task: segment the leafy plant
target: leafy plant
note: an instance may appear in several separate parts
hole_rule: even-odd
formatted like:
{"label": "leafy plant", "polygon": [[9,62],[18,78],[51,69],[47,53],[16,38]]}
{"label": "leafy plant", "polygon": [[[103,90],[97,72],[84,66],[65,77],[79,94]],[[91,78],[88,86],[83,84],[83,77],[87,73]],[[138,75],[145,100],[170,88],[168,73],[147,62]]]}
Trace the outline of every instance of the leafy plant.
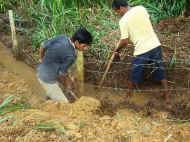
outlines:
{"label": "leafy plant", "polygon": [[181,1],[175,0],[156,0],[158,1],[152,0],[129,0],[129,3],[132,5],[143,5],[147,8],[151,15],[152,20],[155,22],[161,21],[160,20],[168,17],[172,17],[179,16],[184,11],[187,4],[187,0],[179,0]]}
{"label": "leafy plant", "polygon": [[[74,0],[70,1],[62,0],[14,0],[5,1],[1,0],[1,11],[6,11],[9,7],[15,9],[17,14],[20,19],[24,19],[31,22],[32,27],[27,31],[22,29],[28,36],[31,39],[34,49],[38,48],[41,42],[48,39],[60,34],[65,34],[71,36],[76,29],[80,26],[84,26],[88,28],[93,35],[93,42],[94,40],[93,48],[90,49],[90,53],[98,58],[103,59],[107,59],[111,50],[105,42],[100,40],[107,35],[111,31],[118,28],[118,24],[114,22],[114,16],[110,7],[112,0],[94,0],[93,3],[89,0]],[[186,3],[187,5],[187,0],[156,0],[158,1],[150,0],[129,0],[129,4],[134,5],[144,5],[148,10],[151,16],[153,22],[159,22],[159,20],[169,17],[179,16],[185,9]]]}
{"label": "leafy plant", "polygon": [[8,116],[3,117],[5,118],[0,119],[0,124],[12,118],[13,116],[12,115],[8,115]]}
{"label": "leafy plant", "polygon": [[7,97],[5,100],[4,100],[2,104],[0,104],[0,110],[1,110],[7,106],[9,105],[9,103],[15,98],[12,96]]}
{"label": "leafy plant", "polygon": [[13,111],[18,110],[24,109],[28,107],[28,104],[25,103],[21,101],[14,103],[10,103],[13,101],[14,97],[12,96],[10,96],[6,98],[0,106],[0,115],[4,115],[11,112],[15,112]]}
{"label": "leafy plant", "polygon": [[50,123],[41,123],[37,125],[36,124],[36,128],[41,130],[50,131],[54,131],[56,129],[54,125]]}
{"label": "leafy plant", "polygon": [[59,126],[54,125],[56,124],[51,123],[40,123],[36,125],[36,129],[38,129],[44,131],[56,131],[63,134],[67,131],[65,129],[62,125],[61,127]]}

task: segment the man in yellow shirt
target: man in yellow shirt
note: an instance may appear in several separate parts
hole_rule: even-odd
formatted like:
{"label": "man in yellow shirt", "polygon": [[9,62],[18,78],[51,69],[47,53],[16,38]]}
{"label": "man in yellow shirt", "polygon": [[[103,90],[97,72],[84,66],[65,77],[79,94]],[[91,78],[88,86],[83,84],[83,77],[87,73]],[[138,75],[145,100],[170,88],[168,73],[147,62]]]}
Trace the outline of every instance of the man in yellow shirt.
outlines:
{"label": "man in yellow shirt", "polygon": [[132,90],[136,87],[143,81],[144,65],[149,63],[153,64],[153,68],[152,73],[154,79],[159,81],[161,82],[163,86],[165,91],[164,96],[167,102],[169,101],[169,97],[167,81],[165,75],[165,71],[163,63],[162,56],[161,44],[153,28],[150,20],[150,16],[145,8],[142,6],[129,7],[127,1],[125,0],[113,0],[112,7],[116,13],[122,17],[119,22],[121,37],[120,41],[119,41],[117,50],[114,52],[118,53],[122,47],[127,47],[129,39],[135,46],[134,51],[134,57],[132,63],[132,69],[129,84],[130,95],[132,95]]}

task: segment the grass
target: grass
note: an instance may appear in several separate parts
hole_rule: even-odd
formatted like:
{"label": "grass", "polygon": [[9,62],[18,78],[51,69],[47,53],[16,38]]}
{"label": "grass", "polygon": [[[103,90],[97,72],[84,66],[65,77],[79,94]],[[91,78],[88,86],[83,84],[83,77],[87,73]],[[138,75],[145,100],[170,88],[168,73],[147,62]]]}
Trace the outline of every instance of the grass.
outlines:
{"label": "grass", "polygon": [[65,134],[66,133],[66,129],[62,126],[61,127],[59,126],[54,125],[56,124],[50,123],[40,123],[36,125],[35,128],[39,130],[46,131],[54,131],[58,132],[62,134]]}
{"label": "grass", "polygon": [[0,116],[2,116],[8,113],[13,112],[17,110],[21,110],[25,109],[29,107],[29,105],[23,101],[19,101],[15,103],[13,103],[11,102],[15,99],[14,98],[13,96],[10,96],[6,98],[0,106]]}
{"label": "grass", "polygon": [[54,131],[56,129],[54,125],[55,124],[47,123],[39,123],[41,124],[37,124],[36,127],[37,129],[47,131]]}
{"label": "grass", "polygon": [[14,97],[12,96],[7,97],[5,100],[4,100],[2,104],[0,104],[0,110],[1,110],[7,106],[8,106],[11,101],[13,101]]}
{"label": "grass", "polygon": [[14,116],[11,115],[7,115],[9,116],[6,116],[1,119],[0,120],[0,124],[12,118]]}
{"label": "grass", "polygon": [[[8,114],[10,113],[18,110],[22,110],[27,108],[30,106],[23,101],[19,101],[15,103],[13,103],[14,99],[14,96],[10,96],[6,98],[0,105],[0,115],[1,119],[0,120],[0,124],[7,121],[8,120],[12,118],[13,118],[13,114]],[[16,125],[15,121],[14,123],[13,121],[13,125]],[[9,115],[6,115],[7,114]]]}
{"label": "grass", "polygon": [[[34,0],[30,1],[26,0],[10,0],[8,1],[0,0],[0,12],[4,12],[11,8],[16,11],[18,19],[23,19],[30,22],[31,28],[23,29],[21,30],[28,36],[32,42],[33,48],[35,49],[39,48],[40,43],[43,41],[56,36],[60,34],[65,34],[71,36],[76,29],[81,26],[87,27],[93,35],[94,39],[94,43],[91,49],[90,48],[90,53],[100,59],[107,59],[111,50],[105,42],[100,40],[104,37],[111,31],[118,28],[118,23],[114,21],[115,17],[112,12],[111,8],[111,4],[112,0],[97,0],[93,1],[93,3],[89,0],[75,0],[71,1],[61,0],[56,0],[52,1],[46,0]],[[152,0],[129,0],[130,5],[143,5],[147,8],[151,15],[153,22],[157,22],[162,19],[169,17],[177,16],[181,14],[185,9],[186,4],[187,0],[174,1],[172,0],[160,0],[156,1]],[[96,50],[99,49],[99,52]]]}
{"label": "grass", "polygon": [[[79,10],[76,8],[69,8],[65,9],[62,7],[59,9],[54,10],[52,5],[51,9],[47,8],[51,6],[49,6],[45,7],[44,5],[39,6],[42,7],[41,11],[37,11],[34,9],[38,9],[39,5],[36,5],[36,7],[31,7],[30,12],[30,14],[33,18],[33,22],[34,22],[36,26],[31,30],[33,31],[28,32],[28,35],[32,41],[34,49],[39,48],[40,43],[45,40],[52,38],[60,34],[65,34],[69,36],[71,36],[78,27],[83,26],[85,27],[92,33],[93,37],[94,45],[93,43],[91,50],[90,48],[90,53],[101,58],[103,58],[107,57],[109,53],[106,51],[110,50],[108,46],[100,40],[111,31],[117,28],[118,28],[117,23],[115,23],[111,20],[108,21],[107,19],[114,19],[115,17],[112,12],[111,10],[106,7],[102,9],[95,9],[84,8]],[[97,49],[101,49],[102,52],[98,55],[97,54]]]}
{"label": "grass", "polygon": [[[52,121],[52,119],[50,123],[50,121],[48,122],[41,122],[36,125],[35,128],[39,130],[46,131],[55,131],[61,134],[65,134],[67,130],[68,130],[70,129],[64,126],[63,125],[63,124],[56,121],[57,120]],[[86,123],[83,121],[79,121],[73,124],[73,125],[77,127],[75,128],[82,129],[86,126]]]}
{"label": "grass", "polygon": [[129,0],[129,2],[133,5],[143,5],[147,8],[151,15],[152,21],[156,23],[165,18],[171,17],[175,17],[181,15],[185,10],[187,4],[187,0],[169,0],[156,0],[158,1],[152,0]]}

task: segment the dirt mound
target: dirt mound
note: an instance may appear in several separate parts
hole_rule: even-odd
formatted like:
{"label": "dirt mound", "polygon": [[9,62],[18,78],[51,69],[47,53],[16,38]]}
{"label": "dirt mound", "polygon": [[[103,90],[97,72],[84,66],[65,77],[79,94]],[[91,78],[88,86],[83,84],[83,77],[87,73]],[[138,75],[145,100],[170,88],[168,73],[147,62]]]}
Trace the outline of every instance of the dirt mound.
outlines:
{"label": "dirt mound", "polygon": [[[189,124],[183,125],[177,125],[174,123],[168,123],[164,120],[168,117],[166,112],[162,117],[162,113],[158,113],[155,111],[155,118],[149,118],[145,117],[139,113],[133,111],[131,106],[130,110],[123,100],[127,98],[120,96],[118,91],[104,90],[104,92],[93,90],[90,92],[86,91],[86,94],[92,94],[89,96],[84,96],[72,104],[66,104],[61,102],[45,101],[36,108],[32,103],[29,108],[12,111],[3,115],[0,115],[1,120],[10,115],[13,116],[7,121],[1,122],[0,135],[0,141],[5,142],[31,142],[36,141],[45,142],[49,141],[62,142],[86,142],[91,141],[110,142],[141,141],[164,141],[171,132],[172,134],[171,141],[177,142],[182,139],[186,140],[190,137],[187,132],[190,128]],[[15,92],[18,88],[27,89],[15,95],[19,98],[15,101],[20,101],[19,97],[26,96],[30,93],[30,86],[16,75],[12,73],[8,72],[4,69],[0,68],[1,78],[5,82],[5,86],[2,85],[2,98],[6,98],[10,92]],[[142,100],[141,95],[139,99],[133,99],[130,101]],[[38,99],[33,96],[29,95],[31,99]],[[27,103],[31,102],[26,98]],[[89,86],[87,90],[90,90]],[[115,93],[115,95],[110,95]],[[13,102],[9,105],[11,106]]]}
{"label": "dirt mound", "polygon": [[89,114],[87,113],[96,114],[100,111],[101,104],[99,100],[89,97],[81,97],[80,99],[73,104],[73,110],[77,112],[83,112]]}
{"label": "dirt mound", "polygon": [[[37,103],[41,100],[40,96],[39,99],[39,101],[38,100],[36,95],[32,95],[34,94],[32,90],[30,89],[29,85],[25,81],[14,74],[8,71],[5,71],[3,67],[1,66],[0,65],[0,69],[2,72],[0,78],[0,94],[4,94],[0,96],[1,99],[4,99],[8,97],[9,96],[14,96],[14,99],[18,101],[24,101],[29,102],[29,104]],[[32,96],[34,97],[31,97]]]}
{"label": "dirt mound", "polygon": [[[35,139],[36,140],[44,141],[56,139],[56,141],[61,141],[65,140],[73,142],[78,141],[89,141],[97,139],[97,138],[103,141],[119,141],[123,139],[122,132],[119,132],[118,122],[113,118],[106,116],[100,117],[100,113],[101,103],[96,99],[89,97],[81,97],[79,100],[72,104],[58,103],[51,101],[46,102],[41,106],[43,110],[29,109],[23,112],[18,112],[15,116],[18,121],[19,127],[27,129],[27,133],[22,136],[18,134],[16,138],[17,141],[22,140],[29,142]],[[37,128],[39,124],[52,125],[55,132],[49,132],[45,130],[47,129],[42,129],[42,131],[34,130],[34,128]],[[59,134],[64,133],[64,136]],[[60,131],[64,129],[64,132]],[[105,136],[108,135],[110,136]]]}
{"label": "dirt mound", "polygon": [[48,141],[57,142],[70,141],[62,136],[59,136],[51,132],[43,132],[35,130],[32,130],[24,136],[22,138],[21,136],[16,138],[15,141],[16,142],[35,142],[33,141],[38,142],[46,142]]}
{"label": "dirt mound", "polygon": [[190,120],[190,104],[189,100],[184,100],[180,101],[176,103],[175,104],[173,107],[172,111],[172,115],[177,119],[182,120]]}
{"label": "dirt mound", "polygon": [[58,114],[68,115],[69,116],[78,118],[82,118],[87,116],[89,117],[94,115],[98,115],[101,112],[100,107],[101,109],[101,104],[99,100],[89,97],[81,97],[80,99],[75,102],[71,104],[67,104],[60,102],[48,101],[43,104],[42,104],[41,108],[45,111],[52,112],[52,113],[54,112]]}

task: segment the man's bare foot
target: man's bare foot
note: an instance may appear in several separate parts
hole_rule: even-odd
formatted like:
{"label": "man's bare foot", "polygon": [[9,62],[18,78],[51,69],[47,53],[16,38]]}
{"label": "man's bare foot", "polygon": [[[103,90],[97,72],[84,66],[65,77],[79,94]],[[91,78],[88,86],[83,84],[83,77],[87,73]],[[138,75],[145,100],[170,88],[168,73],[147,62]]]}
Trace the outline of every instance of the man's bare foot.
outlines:
{"label": "man's bare foot", "polygon": [[171,102],[171,99],[169,94],[165,94],[164,97],[165,102],[168,104],[172,103]]}
{"label": "man's bare foot", "polygon": [[132,97],[134,95],[134,91],[133,90],[129,90],[127,94],[127,97]]}
{"label": "man's bare foot", "polygon": [[127,97],[128,95],[128,97],[132,97],[134,94],[134,89],[136,88],[137,89],[138,88],[138,84],[133,83],[132,81],[128,81],[127,84],[129,90],[128,91]]}
{"label": "man's bare foot", "polygon": [[163,97],[165,101],[166,104],[171,104],[171,96],[169,92],[167,91],[168,92],[164,92]]}

